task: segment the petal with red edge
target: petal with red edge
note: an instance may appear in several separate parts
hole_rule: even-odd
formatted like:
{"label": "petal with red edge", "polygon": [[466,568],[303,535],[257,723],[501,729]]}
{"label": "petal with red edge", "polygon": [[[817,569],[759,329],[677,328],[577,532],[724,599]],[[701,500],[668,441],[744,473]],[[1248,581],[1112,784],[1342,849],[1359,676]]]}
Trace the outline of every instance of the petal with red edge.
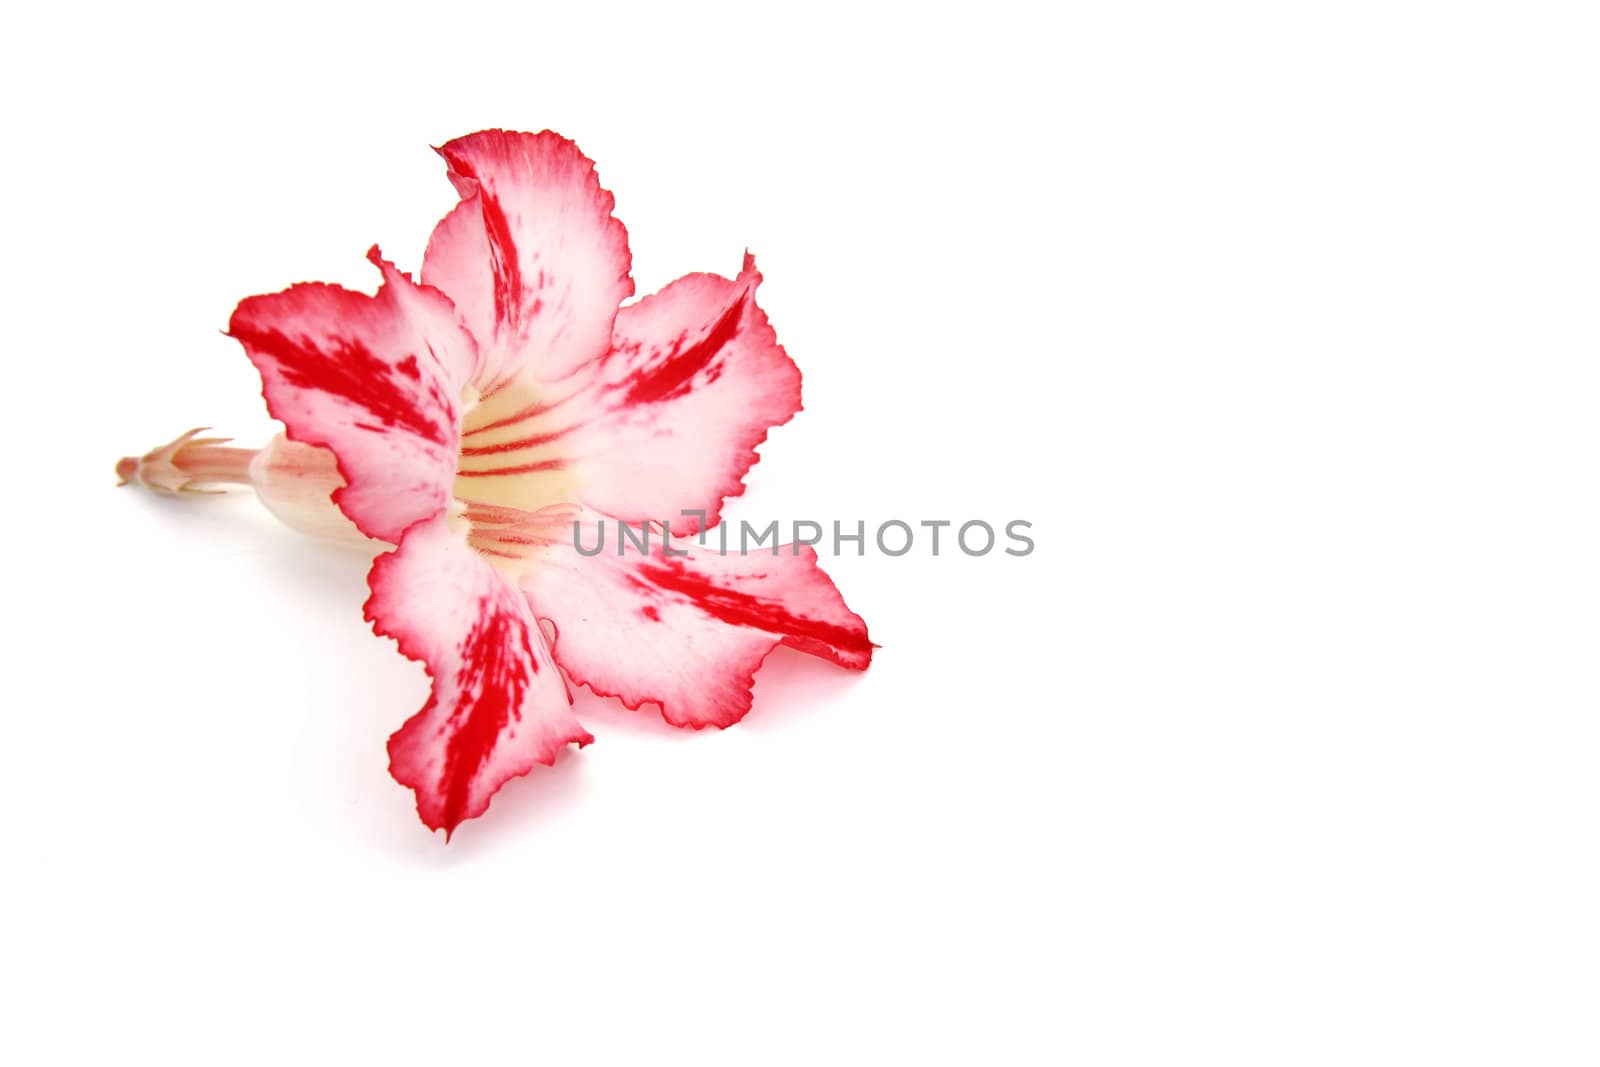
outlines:
{"label": "petal with red edge", "polygon": [[707,273],[687,276],[619,313],[610,353],[601,368],[597,412],[574,443],[581,456],[580,492],[586,505],[622,519],[670,521],[680,534],[697,529],[696,521],[680,516],[683,509],[704,510],[708,527],[717,523],[723,500],[743,492],[742,479],[758,459],[755,449],[772,427],[786,422],[801,408],[801,374],[780,344],[753,295],[762,278],[748,254],[741,273],[735,281]]}
{"label": "petal with red edge", "polygon": [[333,493],[334,501],[367,536],[394,543],[409,525],[443,511],[450,498],[458,454],[460,394],[476,363],[474,340],[460,327],[451,303],[435,290],[419,286],[379,257],[375,247],[368,256],[383,271],[383,283],[374,297],[325,284],[300,284],[278,293],[247,298],[234,311],[227,333],[239,341],[261,375],[269,413],[284,423],[291,440],[327,447],[335,454],[346,486]]}
{"label": "petal with red edge", "polygon": [[475,385],[486,395],[533,364],[542,379],[556,380],[606,351],[619,304],[634,292],[626,230],[611,214],[615,198],[600,186],[592,162],[570,141],[548,131],[535,134],[488,130],[451,141],[439,150],[464,201],[435,229],[425,256],[422,279],[450,295],[484,350],[484,363]]}
{"label": "petal with red edge", "polygon": [[[681,727],[729,726],[749,711],[754,672],[779,642],[858,671],[869,666],[873,648],[863,619],[849,609],[809,546],[782,546],[777,555],[719,555],[712,549],[674,542],[673,553],[688,549],[689,557],[667,556],[657,538],[649,556],[632,548],[619,557],[612,544],[593,558],[579,555],[570,541],[547,549],[520,579],[536,614],[555,625],[554,656],[571,679],[635,708],[646,702],[660,703],[665,719]],[[594,544],[594,527],[586,524],[585,547]]]}
{"label": "petal with red edge", "polygon": [[368,578],[372,594],[364,610],[378,635],[395,637],[404,656],[423,662],[433,682],[429,701],[390,740],[391,772],[398,782],[416,791],[419,816],[428,827],[452,832],[461,821],[483,814],[500,785],[541,763],[549,766],[569,743],[585,745],[594,740],[572,713],[570,695],[523,595],[439,519],[412,527],[395,551],[378,557]]}

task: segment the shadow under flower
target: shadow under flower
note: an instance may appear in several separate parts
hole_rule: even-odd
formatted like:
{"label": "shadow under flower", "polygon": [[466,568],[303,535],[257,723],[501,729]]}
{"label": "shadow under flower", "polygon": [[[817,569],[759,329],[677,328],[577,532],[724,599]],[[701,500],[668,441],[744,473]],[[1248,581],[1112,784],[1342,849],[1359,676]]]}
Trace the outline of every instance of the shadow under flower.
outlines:
{"label": "shadow under flower", "polygon": [[864,682],[871,673],[846,670],[817,657],[780,645],[768,657],[755,676],[753,708],[736,727],[762,733],[781,731],[790,728],[794,721],[816,713],[839,702],[847,692]]}

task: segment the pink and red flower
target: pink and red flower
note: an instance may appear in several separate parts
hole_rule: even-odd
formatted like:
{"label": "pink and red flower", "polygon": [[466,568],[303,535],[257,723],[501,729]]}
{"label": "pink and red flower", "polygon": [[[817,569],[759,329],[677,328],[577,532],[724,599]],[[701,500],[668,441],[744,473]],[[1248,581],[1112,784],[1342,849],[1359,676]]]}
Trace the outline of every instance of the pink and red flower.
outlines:
{"label": "pink and red flower", "polygon": [[[700,511],[715,525],[725,499],[738,495],[768,431],[799,411],[801,377],[754,299],[761,277],[748,254],[737,278],[692,273],[634,304],[627,235],[589,160],[564,137],[494,130],[462,137],[440,148],[461,201],[433,230],[418,282],[370,251],[382,283],[372,296],[320,283],[241,301],[228,327],[261,374],[267,406],[288,437],[253,458],[253,481],[279,514],[328,495],[360,535],[395,547],[373,563],[366,617],[432,677],[431,699],[390,739],[391,772],[415,794],[423,823],[447,832],[484,811],[502,783],[593,739],[574,716],[567,679],[633,706],[656,702],[669,722],[689,727],[729,726],[749,712],[754,671],[782,643],[856,670],[868,666],[874,645],[807,546],[746,557],[699,549],[582,556],[573,543],[573,522],[666,521],[678,536],[696,532],[682,513]],[[185,468],[183,457],[167,452],[162,470]]]}

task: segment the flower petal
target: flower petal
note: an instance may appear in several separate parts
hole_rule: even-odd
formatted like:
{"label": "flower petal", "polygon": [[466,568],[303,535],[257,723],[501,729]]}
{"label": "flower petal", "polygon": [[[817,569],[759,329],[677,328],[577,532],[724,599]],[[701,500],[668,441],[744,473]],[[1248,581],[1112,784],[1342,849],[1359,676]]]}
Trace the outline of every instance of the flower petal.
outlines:
{"label": "flower petal", "polygon": [[378,557],[368,578],[372,593],[364,611],[379,635],[395,637],[404,656],[423,662],[434,683],[430,699],[389,741],[392,775],[416,793],[419,816],[428,827],[452,832],[461,821],[484,813],[494,792],[508,779],[528,773],[536,763],[551,764],[569,742],[583,746],[594,740],[573,715],[570,695],[523,595],[439,519],[411,528],[396,551]]}
{"label": "flower petal", "polygon": [[577,446],[583,454],[580,482],[584,502],[598,511],[625,519],[670,521],[677,533],[693,532],[699,524],[679,514],[685,509],[703,510],[707,527],[717,524],[723,500],[743,492],[742,479],[757,461],[756,446],[765,439],[770,428],[787,422],[801,407],[801,375],[753,298],[761,277],[748,253],[741,274],[734,281],[712,274],[691,274],[619,313],[610,353],[601,369],[599,412],[579,436]]}
{"label": "flower petal", "polygon": [[327,447],[335,454],[346,486],[332,494],[335,501],[365,535],[394,544],[409,525],[443,511],[450,498],[459,444],[459,395],[478,358],[473,340],[457,322],[454,308],[439,292],[416,284],[381,258],[375,248],[368,254],[385,278],[375,297],[325,284],[300,284],[278,293],[247,298],[235,309],[227,332],[241,343],[261,375],[269,413],[285,423],[290,440]]}
{"label": "flower petal", "polygon": [[536,361],[538,376],[553,381],[605,353],[620,302],[634,293],[626,229],[611,214],[615,198],[600,186],[592,163],[572,142],[548,131],[536,134],[489,130],[453,140],[439,149],[463,201],[435,230],[425,256],[422,279],[450,296],[485,353],[476,387],[487,396]]}
{"label": "flower petal", "polygon": [[[548,548],[520,580],[536,615],[555,625],[554,657],[572,680],[636,708],[646,701],[660,703],[665,719],[682,727],[729,726],[749,711],[754,672],[779,642],[855,670],[866,669],[873,650],[864,620],[849,609],[809,546],[782,546],[775,555],[720,555],[713,549],[674,542],[670,557],[657,537],[648,555],[631,547],[622,556],[610,545],[593,557],[580,556],[570,539]],[[585,550],[594,543],[593,527],[586,524]],[[608,520],[608,536],[617,529]]]}

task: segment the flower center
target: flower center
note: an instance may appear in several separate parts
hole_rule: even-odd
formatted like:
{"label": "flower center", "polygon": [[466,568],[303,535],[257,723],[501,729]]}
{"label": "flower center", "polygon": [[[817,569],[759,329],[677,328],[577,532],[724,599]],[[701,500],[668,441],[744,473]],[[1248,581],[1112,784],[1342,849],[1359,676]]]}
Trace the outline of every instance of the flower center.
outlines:
{"label": "flower center", "polygon": [[539,546],[564,537],[577,513],[577,480],[569,435],[577,426],[575,415],[566,410],[566,396],[552,396],[520,382],[502,387],[466,406],[458,466],[453,493],[468,524],[468,542],[503,569],[513,569]]}

